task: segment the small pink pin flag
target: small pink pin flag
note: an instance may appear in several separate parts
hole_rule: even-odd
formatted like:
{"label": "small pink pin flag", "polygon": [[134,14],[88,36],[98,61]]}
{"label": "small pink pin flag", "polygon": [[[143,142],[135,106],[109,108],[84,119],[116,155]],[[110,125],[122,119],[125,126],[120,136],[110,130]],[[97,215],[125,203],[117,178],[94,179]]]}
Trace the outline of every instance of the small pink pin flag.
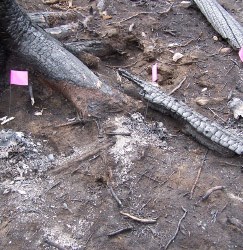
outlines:
{"label": "small pink pin flag", "polygon": [[239,51],[239,56],[242,62],[243,62],[243,49],[242,47]]}
{"label": "small pink pin flag", "polygon": [[152,82],[156,82],[158,80],[158,76],[157,72],[158,68],[158,64],[156,62],[153,66],[152,64]]}
{"label": "small pink pin flag", "polygon": [[28,86],[28,71],[21,71],[11,70],[10,75],[10,83],[11,85],[15,85]]}

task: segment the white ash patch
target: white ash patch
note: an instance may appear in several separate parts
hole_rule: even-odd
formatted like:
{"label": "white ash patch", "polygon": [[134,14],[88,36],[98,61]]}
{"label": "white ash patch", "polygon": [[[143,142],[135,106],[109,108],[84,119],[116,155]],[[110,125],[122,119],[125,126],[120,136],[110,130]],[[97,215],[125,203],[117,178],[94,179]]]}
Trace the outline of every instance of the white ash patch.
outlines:
{"label": "white ash patch", "polygon": [[241,120],[237,120],[236,122],[236,120],[232,118],[233,119],[228,119],[227,123],[226,125],[222,125],[223,127],[231,133],[239,138],[243,138],[243,124]]}
{"label": "white ash patch", "polygon": [[65,248],[66,247],[70,248],[70,246],[72,250],[77,250],[81,248],[81,247],[74,238],[66,232],[65,233],[65,229],[60,226],[62,225],[57,225],[51,228],[45,228],[44,231],[44,238],[45,238],[56,243]]}
{"label": "white ash patch", "polygon": [[134,160],[141,158],[146,147],[151,146],[155,147],[166,148],[167,144],[165,138],[168,136],[165,128],[162,122],[149,122],[145,121],[144,117],[139,113],[135,113],[128,117],[123,116],[119,117],[115,117],[114,120],[110,120],[109,122],[114,124],[117,128],[113,133],[122,134],[130,134],[129,136],[123,135],[116,135],[116,143],[110,150],[110,154],[112,154],[116,162],[122,168],[118,170],[122,182],[126,181],[128,172],[131,170]]}
{"label": "white ash patch", "polygon": [[2,130],[0,133],[0,173],[1,179],[6,178],[11,178],[15,180],[23,180],[32,173],[34,174],[44,172],[50,168],[54,163],[55,159],[49,154],[46,155],[46,149],[43,141],[38,140],[34,140],[30,135],[27,135],[21,132],[17,132],[10,130]]}

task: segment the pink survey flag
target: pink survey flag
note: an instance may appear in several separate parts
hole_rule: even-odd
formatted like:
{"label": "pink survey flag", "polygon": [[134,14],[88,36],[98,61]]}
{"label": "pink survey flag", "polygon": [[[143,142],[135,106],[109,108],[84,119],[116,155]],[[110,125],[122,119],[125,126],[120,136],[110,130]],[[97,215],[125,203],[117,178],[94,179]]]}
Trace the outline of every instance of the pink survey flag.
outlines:
{"label": "pink survey flag", "polygon": [[11,70],[10,75],[10,84],[16,85],[27,86],[28,86],[28,71],[21,71]]}
{"label": "pink survey flag", "polygon": [[156,82],[158,79],[157,71],[158,65],[156,62],[153,66],[152,64],[152,82]]}
{"label": "pink survey flag", "polygon": [[239,52],[239,56],[242,62],[243,62],[243,48],[241,48]]}

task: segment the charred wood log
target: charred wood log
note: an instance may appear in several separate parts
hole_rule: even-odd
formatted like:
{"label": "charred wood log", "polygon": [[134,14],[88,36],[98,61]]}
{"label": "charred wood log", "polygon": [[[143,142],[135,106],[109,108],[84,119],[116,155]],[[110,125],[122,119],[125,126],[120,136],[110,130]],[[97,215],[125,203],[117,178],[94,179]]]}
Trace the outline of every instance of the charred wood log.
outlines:
{"label": "charred wood log", "polygon": [[84,64],[90,68],[95,69],[97,69],[99,66],[100,60],[101,62],[100,58],[95,56],[95,55],[88,53],[84,51],[82,52],[81,52],[76,55]]}
{"label": "charred wood log", "polygon": [[66,24],[67,21],[74,21],[84,16],[79,13],[80,12],[68,11],[59,11],[57,12],[40,12],[28,13],[29,18],[30,16],[31,21],[37,24],[41,27],[44,28],[48,28],[56,26],[63,24]]}
{"label": "charred wood log", "polygon": [[3,45],[0,42],[0,84],[3,85],[4,83],[4,78],[6,67],[7,53]]}
{"label": "charred wood log", "polygon": [[[32,13],[28,13],[29,18],[30,16],[31,21],[37,23],[41,27],[45,28],[45,31],[50,34],[57,39],[63,39],[69,36],[74,34],[84,24],[80,23],[74,23],[69,24],[61,25],[60,24],[68,20],[75,20],[79,18],[79,14],[76,12],[66,11],[68,12],[63,12],[50,12]],[[105,57],[116,53],[116,50],[109,44],[99,40],[80,40],[82,41],[74,42],[64,43],[64,47],[80,59],[84,58],[85,52],[93,55],[97,57]]]}
{"label": "charred wood log", "polygon": [[153,108],[161,112],[166,112],[174,118],[184,126],[184,131],[188,133],[192,136],[199,142],[207,147],[224,155],[228,155],[229,156],[235,153],[239,155],[243,155],[243,139],[227,130],[215,122],[210,121],[209,119],[200,114],[196,112],[181,101],[178,100],[173,97],[166,94],[160,88],[142,80],[126,71],[122,69],[119,69],[119,74],[124,77],[133,82],[143,90],[142,93],[143,97],[151,103]]}
{"label": "charred wood log", "polygon": [[33,24],[28,16],[20,7],[15,0],[2,0],[0,3],[0,39],[4,47],[22,59],[25,63],[32,67],[44,77],[40,81],[47,84],[54,89],[62,93],[65,97],[71,101],[80,113],[82,115],[102,116],[105,111],[110,110],[118,109],[122,107],[127,98],[121,97],[119,93],[103,82],[76,57],[64,48],[62,44],[48,34],[35,24]]}
{"label": "charred wood log", "polygon": [[47,28],[44,30],[55,38],[59,40],[64,39],[73,35],[77,32],[80,27],[79,23],[71,23],[63,25],[62,25],[50,28]]}
{"label": "charred wood log", "polygon": [[64,44],[64,47],[72,53],[77,56],[78,56],[84,52],[86,52],[94,55],[101,58],[103,57],[112,55],[116,53],[116,51],[110,44],[103,42],[99,40],[82,40],[82,41],[67,43]]}

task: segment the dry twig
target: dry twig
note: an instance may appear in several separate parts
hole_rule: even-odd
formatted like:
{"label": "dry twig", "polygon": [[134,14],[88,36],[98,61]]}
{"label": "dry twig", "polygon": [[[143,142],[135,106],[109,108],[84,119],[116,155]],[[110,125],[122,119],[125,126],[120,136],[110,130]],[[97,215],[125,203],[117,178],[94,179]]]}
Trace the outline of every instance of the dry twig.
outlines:
{"label": "dry twig", "polygon": [[146,172],[142,174],[137,172],[137,174],[141,176],[142,178],[143,176],[161,185],[163,184],[158,180],[157,180],[154,178],[146,174],[147,173],[149,172],[147,170]]}
{"label": "dry twig", "polygon": [[44,239],[44,243],[48,244],[48,245],[53,247],[59,250],[65,250],[65,248],[54,242],[48,239]]}
{"label": "dry twig", "polygon": [[178,223],[178,225],[176,231],[174,235],[168,242],[164,248],[165,250],[168,249],[169,245],[173,242],[174,242],[175,239],[180,229],[180,227],[182,220],[186,217],[187,213],[188,212],[185,208],[181,207],[184,212],[183,216],[181,218]]}
{"label": "dry twig", "polygon": [[125,212],[121,211],[120,210],[120,214],[121,214],[130,218],[133,220],[143,223],[147,223],[149,224],[156,223],[158,218],[149,219],[145,218],[140,218]]}
{"label": "dry twig", "polygon": [[199,168],[197,176],[194,183],[190,192],[190,198],[191,200],[195,189],[200,176],[202,169],[203,166],[199,166],[201,167]]}
{"label": "dry twig", "polygon": [[168,93],[168,95],[170,95],[174,93],[174,92],[180,88],[185,81],[187,77],[185,76],[180,82],[178,85],[179,86],[176,86],[173,90]]}
{"label": "dry twig", "polygon": [[213,108],[208,107],[208,111],[209,110],[216,116],[224,122],[225,122],[227,121],[222,118],[211,109]]}
{"label": "dry twig", "polygon": [[224,190],[225,188],[225,186],[216,186],[208,190],[205,194],[201,199],[203,201],[207,200],[211,194],[215,191],[220,190]]}
{"label": "dry twig", "polygon": [[90,149],[86,151],[82,154],[78,156],[75,157],[75,159],[72,159],[64,164],[65,165],[60,166],[60,167],[53,170],[52,169],[52,174],[58,174],[66,170],[70,169],[70,164],[76,163],[80,163],[79,164],[83,161],[87,160],[89,158],[94,156],[95,155],[99,154],[101,151],[110,147],[115,144],[113,143],[115,142],[109,142],[100,146],[96,145],[93,149]]}
{"label": "dry twig", "polygon": [[122,233],[128,232],[134,229],[133,228],[132,226],[128,226],[130,227],[123,228],[116,231],[112,232],[107,235],[110,237],[112,237]]}
{"label": "dry twig", "polygon": [[62,181],[59,181],[53,185],[49,188],[47,190],[45,193],[49,192],[51,190],[56,187],[60,185]]}
{"label": "dry twig", "polygon": [[152,200],[152,198],[151,198],[144,204],[143,204],[139,210],[140,211],[146,207]]}
{"label": "dry twig", "polygon": [[118,204],[119,207],[123,207],[123,205],[121,201],[116,194],[113,189],[112,186],[107,185],[110,190],[112,195],[115,199]]}
{"label": "dry twig", "polygon": [[129,132],[117,132],[113,131],[115,132],[106,132],[106,135],[114,136],[118,135],[125,136],[131,136],[131,133]]}
{"label": "dry twig", "polygon": [[208,149],[204,157],[203,162],[198,171],[198,173],[194,183],[190,192],[190,198],[191,200],[195,189],[201,173],[203,167],[205,163],[207,154],[208,154]]}
{"label": "dry twig", "polygon": [[168,177],[165,181],[160,184],[160,186],[161,186],[168,182],[173,175],[178,171],[176,170],[174,170]]}
{"label": "dry twig", "polygon": [[121,23],[129,20],[140,15],[145,15],[150,14],[154,15],[156,13],[161,15],[161,14],[165,14],[169,12],[171,9],[173,5],[172,3],[168,8],[168,9],[163,12],[157,12],[153,13],[155,12],[140,12],[133,15],[127,18],[125,18],[117,22],[119,24]]}
{"label": "dry twig", "polygon": [[64,123],[58,125],[53,128],[58,128],[66,126],[76,125],[77,124],[82,124],[83,126],[84,121],[83,121],[79,119],[77,120],[71,121]]}

